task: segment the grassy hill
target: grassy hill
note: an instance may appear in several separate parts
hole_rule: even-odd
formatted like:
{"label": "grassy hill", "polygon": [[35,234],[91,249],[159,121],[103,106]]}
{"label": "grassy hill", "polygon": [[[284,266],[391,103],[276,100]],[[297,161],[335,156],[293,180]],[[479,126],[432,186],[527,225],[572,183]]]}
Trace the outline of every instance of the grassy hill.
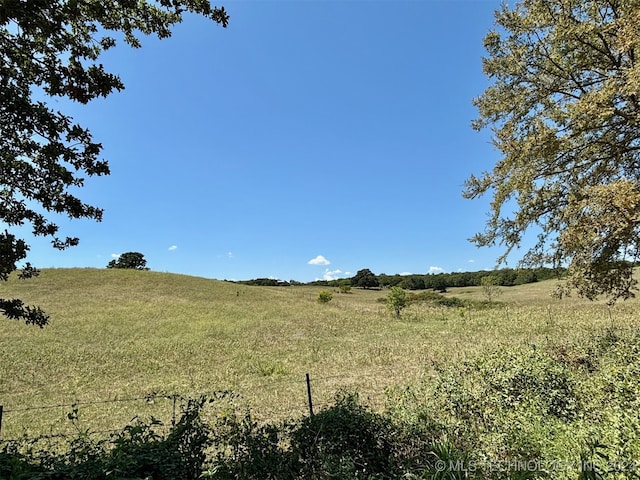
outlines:
{"label": "grassy hill", "polygon": [[[188,395],[229,388],[241,396],[240,402],[252,407],[258,419],[273,419],[302,414],[307,409],[305,373],[311,374],[315,406],[327,405],[339,388],[357,389],[368,403],[380,407],[385,403],[385,388],[408,384],[430,375],[435,364],[458,362],[468,355],[500,345],[544,344],[549,341],[565,341],[614,323],[622,326],[637,325],[635,300],[612,307],[576,299],[554,300],[549,297],[553,281],[503,289],[499,304],[487,309],[462,309],[413,304],[396,320],[377,299],[385,295],[384,291],[355,290],[350,294],[334,294],[332,302],[322,305],[315,300],[322,287],[254,287],[187,276],[147,271],[84,269],[48,269],[37,278],[25,281],[14,279],[0,286],[0,298],[16,297],[43,307],[51,317],[51,324],[43,329],[0,318],[0,403],[6,409],[1,432],[4,439],[26,434],[58,433],[68,428],[69,403],[138,398],[153,392]],[[167,420],[171,413],[170,401],[149,405],[144,402],[109,402],[80,406],[81,425],[92,430],[120,427],[137,414],[152,414]],[[481,298],[480,288],[463,288],[447,293],[462,298]],[[28,410],[28,406],[64,405],[49,409]]]}

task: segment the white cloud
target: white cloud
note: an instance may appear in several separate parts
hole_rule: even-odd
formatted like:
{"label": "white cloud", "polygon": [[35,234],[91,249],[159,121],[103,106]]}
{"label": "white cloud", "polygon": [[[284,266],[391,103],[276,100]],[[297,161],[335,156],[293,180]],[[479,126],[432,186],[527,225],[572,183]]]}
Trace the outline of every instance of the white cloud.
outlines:
{"label": "white cloud", "polygon": [[339,275],[344,273],[339,269],[333,270],[325,269],[322,280],[328,280],[326,281],[335,280],[341,277]]}
{"label": "white cloud", "polygon": [[318,255],[318,256],[308,261],[309,266],[310,265],[328,265],[331,263],[324,256],[320,255]]}
{"label": "white cloud", "polygon": [[403,272],[399,274],[401,276],[405,276],[414,275],[410,272]]}
{"label": "white cloud", "polygon": [[119,258],[121,254],[117,254],[113,253],[111,255],[112,258],[117,259]]}
{"label": "white cloud", "polygon": [[177,249],[178,247],[175,245],[171,245],[168,249],[169,251],[173,251]]}
{"label": "white cloud", "polygon": [[429,273],[441,273],[445,270],[441,267],[437,266],[430,266],[428,272]]}
{"label": "white cloud", "polygon": [[232,259],[230,258],[234,258],[234,254],[230,251],[228,252],[227,253],[227,258]]}
{"label": "white cloud", "polygon": [[467,263],[475,263],[475,260],[471,259],[467,261],[469,262]]}

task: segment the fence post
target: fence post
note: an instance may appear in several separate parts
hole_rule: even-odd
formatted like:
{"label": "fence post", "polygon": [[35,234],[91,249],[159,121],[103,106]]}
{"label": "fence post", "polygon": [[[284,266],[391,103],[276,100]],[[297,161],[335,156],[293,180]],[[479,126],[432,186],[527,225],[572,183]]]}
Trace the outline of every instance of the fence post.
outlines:
{"label": "fence post", "polygon": [[0,439],[1,437],[2,420],[3,414],[3,405],[0,405]]}
{"label": "fence post", "polygon": [[313,408],[310,378],[309,373],[306,373],[306,378],[307,392],[309,408],[310,416],[314,416]]}
{"label": "fence post", "polygon": [[174,394],[173,397],[172,419],[172,427],[175,427],[176,421],[176,401],[177,395]]}

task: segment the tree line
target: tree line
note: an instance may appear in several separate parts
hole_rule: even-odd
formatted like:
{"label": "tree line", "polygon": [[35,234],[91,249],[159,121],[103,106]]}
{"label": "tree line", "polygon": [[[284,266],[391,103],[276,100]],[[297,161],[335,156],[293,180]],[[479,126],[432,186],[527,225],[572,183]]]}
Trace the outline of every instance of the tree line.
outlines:
{"label": "tree line", "polygon": [[360,288],[387,288],[398,287],[409,290],[421,290],[430,289],[442,292],[451,287],[458,287],[481,286],[483,277],[492,276],[498,286],[512,286],[533,283],[544,280],[561,278],[567,270],[560,268],[541,267],[529,269],[517,269],[507,268],[489,271],[485,270],[470,272],[458,272],[433,274],[391,275],[383,273],[376,275],[368,269],[359,270],[353,277],[333,280],[316,280],[305,284],[294,280],[286,281],[270,278],[260,278],[235,282],[246,285],[261,286],[282,286],[303,285],[324,286],[338,288],[345,286],[350,286]]}

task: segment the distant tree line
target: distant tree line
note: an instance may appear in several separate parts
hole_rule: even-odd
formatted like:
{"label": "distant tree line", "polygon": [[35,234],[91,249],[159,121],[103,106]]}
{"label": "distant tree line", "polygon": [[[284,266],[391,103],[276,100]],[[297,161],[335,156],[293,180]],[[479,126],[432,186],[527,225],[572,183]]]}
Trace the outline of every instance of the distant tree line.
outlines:
{"label": "distant tree line", "polygon": [[303,283],[294,280],[286,281],[281,280],[272,278],[256,278],[258,279],[244,280],[233,282],[245,285],[258,286],[282,286],[303,285]]}
{"label": "distant tree line", "polygon": [[388,287],[399,286],[405,289],[414,290],[432,289],[438,291],[443,291],[451,287],[459,287],[478,286],[482,285],[482,277],[493,276],[496,285],[503,286],[512,286],[533,283],[544,280],[560,278],[564,273],[564,269],[542,267],[533,269],[515,269],[507,268],[490,271],[484,270],[472,272],[461,272],[430,274],[402,275],[389,275],[383,274],[377,275],[381,287]]}
{"label": "distant tree line", "polygon": [[[442,292],[451,287],[481,286],[483,277],[491,276],[498,286],[512,286],[532,283],[550,279],[558,279],[564,275],[565,269],[541,267],[533,269],[517,269],[507,268],[490,271],[484,270],[472,272],[461,272],[430,274],[399,275],[375,274],[368,269],[359,270],[353,277],[333,280],[318,280],[306,283],[306,285],[322,286],[338,288],[348,286],[360,288],[385,288],[398,287],[408,290],[421,290],[430,289]],[[304,283],[293,280],[285,281],[269,278],[259,278],[251,280],[240,281],[236,282],[247,285],[268,286],[280,286],[303,285]]]}

